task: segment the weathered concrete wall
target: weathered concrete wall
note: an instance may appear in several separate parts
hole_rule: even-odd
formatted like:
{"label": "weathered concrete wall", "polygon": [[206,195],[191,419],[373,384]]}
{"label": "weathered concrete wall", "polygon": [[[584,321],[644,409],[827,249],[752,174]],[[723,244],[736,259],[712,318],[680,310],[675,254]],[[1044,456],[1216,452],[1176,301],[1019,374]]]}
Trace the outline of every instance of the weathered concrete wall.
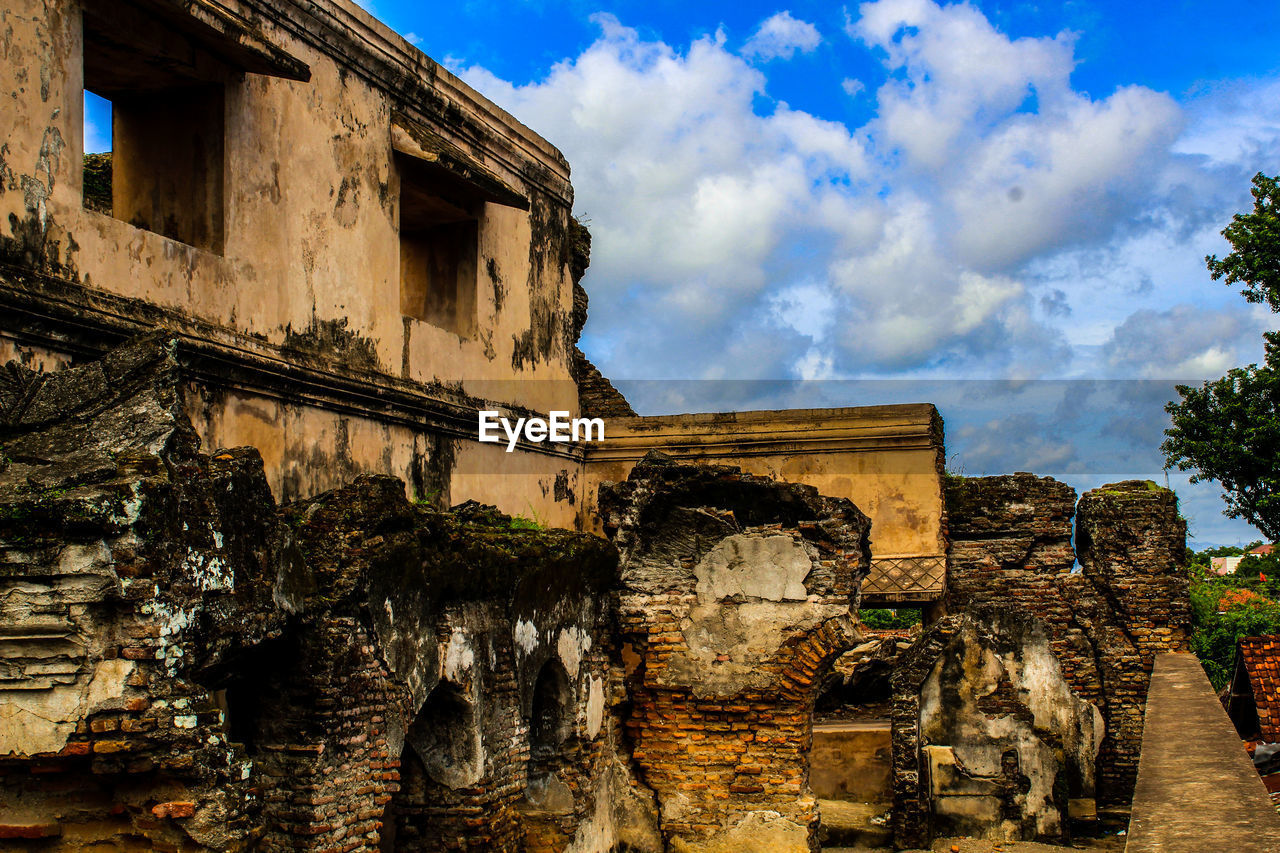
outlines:
{"label": "weathered concrete wall", "polygon": [[624,840],[640,851],[653,833],[620,753],[607,590],[616,578],[616,552],[599,537],[526,528],[474,504],[443,514],[406,500],[403,482],[372,476],[277,511],[256,451],[239,449],[203,456],[181,406],[179,371],[172,344],[151,340],[116,351],[102,362],[43,376],[9,364],[0,375],[0,639],[7,653],[0,688],[0,837],[29,849],[232,850],[600,850]]}
{"label": "weathered concrete wall", "polygon": [[600,499],[606,527],[621,551],[619,614],[632,710],[627,726],[634,744],[633,757],[645,783],[657,792],[662,832],[673,851],[724,851],[754,848],[780,852],[816,850],[817,805],[807,783],[813,705],[824,670],[857,636],[851,616],[859,582],[868,569],[867,518],[848,501],[821,497],[810,487],[778,483],[721,466],[681,465],[655,453],[634,469],[626,482],[602,489]]}
{"label": "weathered concrete wall", "polygon": [[886,721],[822,723],[815,725],[810,760],[810,786],[818,799],[840,800],[863,803],[889,803],[892,798],[892,741],[890,724]]}
{"label": "weathered concrete wall", "polygon": [[1014,609],[980,607],[945,618],[929,628],[903,659],[894,674],[893,724],[895,788],[894,829],[898,846],[926,846],[934,835],[978,837],[996,841],[1066,838],[1070,800],[1095,797],[1095,761],[1103,735],[1103,720],[1097,708],[1073,694],[1051,649],[1045,623]]}
{"label": "weathered concrete wall", "polygon": [[941,419],[931,404],[663,416],[610,420],[606,441],[588,448],[586,499],[583,506],[583,529],[591,529],[596,513],[593,498],[600,483],[622,481],[645,454],[655,449],[678,459],[714,464],[732,464],[751,474],[812,486],[822,494],[851,500],[872,519],[872,567],[862,591],[879,602],[933,600],[941,596],[945,577],[942,469],[945,460]]}
{"label": "weathered concrete wall", "polygon": [[[1190,613],[1185,570],[1185,523],[1178,515],[1175,494],[1150,482],[1131,481],[1109,485],[1085,494],[1076,509],[1074,490],[1051,479],[1017,474],[1003,477],[948,478],[946,496],[951,545],[947,607],[953,614],[986,604],[1018,607],[1046,622],[1053,651],[1075,693],[1100,708],[1107,728],[1098,763],[1098,796],[1103,803],[1124,804],[1131,799],[1142,735],[1142,712],[1154,655],[1187,649]],[[1081,570],[1073,573],[1072,517],[1077,514],[1076,537]]]}
{"label": "weathered concrete wall", "polygon": [[[501,462],[525,455],[509,478],[476,478],[464,460],[474,452],[477,408],[577,411],[568,166],[558,151],[350,2],[335,0],[301,4],[268,0],[224,0],[199,6],[97,2],[81,6],[79,0],[20,0],[0,10],[6,57],[0,76],[6,108],[0,116],[0,353],[52,351],[62,358],[98,355],[123,338],[160,324],[182,335],[182,361],[198,368],[203,400],[191,416],[207,446],[261,445],[272,489],[289,500],[337,486],[355,472],[394,474],[425,495],[481,501],[571,527],[579,512],[554,485],[578,474],[581,452],[524,445]],[[183,222],[145,221],[136,192],[169,204],[182,183],[127,189],[132,167],[116,169],[117,217],[85,207],[82,191],[83,88],[87,85],[112,96],[131,87],[170,89],[195,82],[218,92],[222,105],[201,148],[204,178],[216,173],[219,193],[185,203],[211,206],[199,230],[219,236],[182,242],[163,234],[183,231]],[[471,333],[460,334],[401,312],[402,185],[421,165],[449,194],[463,193],[478,225]],[[127,146],[150,125],[126,121],[117,111],[117,144]],[[124,57],[96,57],[92,45],[123,39]],[[158,172],[173,166],[155,153],[141,158]]]}

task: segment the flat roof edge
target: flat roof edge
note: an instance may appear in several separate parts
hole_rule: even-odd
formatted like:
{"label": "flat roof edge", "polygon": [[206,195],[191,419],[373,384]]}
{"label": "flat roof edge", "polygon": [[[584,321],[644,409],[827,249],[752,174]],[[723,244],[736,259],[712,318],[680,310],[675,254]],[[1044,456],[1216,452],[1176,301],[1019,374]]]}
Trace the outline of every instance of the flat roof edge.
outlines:
{"label": "flat roof edge", "polygon": [[637,416],[633,418],[610,418],[609,422],[624,426],[678,422],[700,423],[786,422],[816,419],[820,417],[833,420],[842,419],[868,419],[874,417],[918,417],[922,423],[931,423],[934,417],[941,417],[933,403],[899,403],[863,406],[761,410],[746,410],[726,412],[708,412]]}

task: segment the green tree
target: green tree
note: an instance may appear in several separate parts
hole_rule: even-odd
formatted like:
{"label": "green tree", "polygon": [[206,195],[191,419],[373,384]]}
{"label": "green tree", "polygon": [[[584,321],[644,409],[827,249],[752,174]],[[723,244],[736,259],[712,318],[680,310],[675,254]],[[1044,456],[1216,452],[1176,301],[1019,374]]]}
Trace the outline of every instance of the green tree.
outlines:
{"label": "green tree", "polygon": [[1234,249],[1222,260],[1212,255],[1206,257],[1206,264],[1214,281],[1224,279],[1227,285],[1242,284],[1242,293],[1249,302],[1258,303],[1266,302],[1274,312],[1280,312],[1280,210],[1277,206],[1280,202],[1280,180],[1258,173],[1253,179],[1254,209],[1252,213],[1236,214],[1222,233]]}
{"label": "green tree", "polygon": [[[1190,482],[1216,481],[1223,487],[1228,517],[1242,518],[1257,527],[1272,541],[1280,540],[1280,332],[1264,333],[1265,363],[1233,369],[1223,378],[1195,386],[1177,385],[1181,400],[1166,404],[1172,423],[1162,447],[1167,466],[1194,471]],[[1213,279],[1242,285],[1242,294],[1251,302],[1265,302],[1276,312],[1280,308],[1280,182],[1259,172],[1253,179],[1254,212],[1236,215],[1222,233],[1233,248],[1223,259],[1210,255],[1205,260]]]}
{"label": "green tree", "polygon": [[864,625],[873,629],[905,629],[922,622],[921,610],[914,609],[868,609],[860,610],[858,616]]}
{"label": "green tree", "polygon": [[1190,482],[1215,481],[1223,487],[1229,517],[1243,518],[1264,533],[1271,541],[1280,540],[1280,333],[1268,332],[1265,336],[1265,364],[1233,369],[1222,379],[1206,382],[1199,388],[1179,384],[1176,388],[1182,399],[1165,405],[1172,422],[1161,448],[1168,465],[1183,470],[1195,470]]}
{"label": "green tree", "polygon": [[1205,571],[1209,554],[1200,551],[1189,566],[1190,594],[1192,617],[1191,649],[1200,660],[1215,689],[1221,689],[1230,678],[1236,644],[1240,637],[1280,634],[1280,604],[1275,603],[1280,594],[1280,582],[1268,572],[1268,581],[1261,582],[1256,572],[1251,575],[1242,573],[1219,577]]}

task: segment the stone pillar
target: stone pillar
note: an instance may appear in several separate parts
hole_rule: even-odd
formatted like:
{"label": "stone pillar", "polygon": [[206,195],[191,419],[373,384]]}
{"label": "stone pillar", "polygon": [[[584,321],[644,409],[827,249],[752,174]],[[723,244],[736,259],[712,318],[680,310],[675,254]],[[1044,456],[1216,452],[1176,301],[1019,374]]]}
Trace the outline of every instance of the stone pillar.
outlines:
{"label": "stone pillar", "polygon": [[1077,551],[1084,574],[1111,591],[1115,610],[1143,660],[1145,673],[1150,673],[1156,654],[1188,651],[1190,624],[1189,582],[1185,569],[1186,523],[1178,513],[1176,494],[1149,481],[1124,481],[1087,492],[1078,503]]}
{"label": "stone pillar", "polygon": [[633,713],[628,724],[641,777],[658,795],[661,830],[672,851],[764,850],[799,853],[816,849],[817,807],[807,782],[813,707],[824,670],[857,639],[852,616],[859,584],[869,568],[868,519],[851,502],[820,497],[814,489],[746,475],[735,468],[678,464],[651,453],[623,483],[601,488],[601,506],[607,529],[620,549],[622,584],[618,608]]}
{"label": "stone pillar", "polygon": [[1078,506],[1077,545],[1082,573],[1074,578],[1077,586],[1089,590],[1106,617],[1094,617],[1091,637],[1104,670],[1102,688],[1108,732],[1099,761],[1099,787],[1109,801],[1129,803],[1136,782],[1143,730],[1146,699],[1155,656],[1163,652],[1189,652],[1190,613],[1189,584],[1185,569],[1185,521],[1178,515],[1176,494],[1149,481],[1127,481],[1100,487],[1083,495]]}

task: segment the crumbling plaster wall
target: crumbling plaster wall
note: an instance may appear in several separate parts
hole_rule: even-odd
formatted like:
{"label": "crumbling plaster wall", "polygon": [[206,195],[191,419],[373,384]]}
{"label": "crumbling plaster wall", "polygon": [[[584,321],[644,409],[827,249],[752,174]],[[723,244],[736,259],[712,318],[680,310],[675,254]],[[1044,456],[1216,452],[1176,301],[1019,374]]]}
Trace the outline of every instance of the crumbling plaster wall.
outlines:
{"label": "crumbling plaster wall", "polygon": [[1067,837],[1070,800],[1095,797],[1095,762],[1103,734],[1103,719],[1095,706],[1073,694],[1050,647],[1048,632],[1042,620],[1011,609],[980,607],[935,622],[903,658],[893,676],[894,700],[892,711],[895,757],[895,836],[899,846],[927,846],[933,836],[971,836],[995,841],[1056,840]]}
{"label": "crumbling plaster wall", "polygon": [[[186,11],[167,3],[180,26],[242,53],[246,37],[282,66],[272,73],[229,72],[225,89],[223,246],[217,251],[196,248],[85,207],[82,202],[83,42],[80,0],[19,0],[0,9],[5,59],[0,74],[6,106],[0,120],[0,357],[51,349],[59,358],[97,356],[123,338],[160,324],[182,336],[184,362],[200,362],[202,402],[189,413],[206,446],[260,446],[271,485],[282,500],[314,495],[360,473],[395,474],[444,506],[471,498],[571,528],[578,510],[556,481],[578,481],[581,454],[523,444],[513,455],[475,443],[477,408],[507,407],[522,412],[577,411],[568,167],[561,153],[352,4],[330,0],[307,4],[229,0]],[[476,335],[463,337],[400,312],[399,173],[391,140],[397,131],[431,143],[420,154],[524,201],[483,202],[477,257]],[[89,5],[102,18],[134,6],[114,0]],[[509,477],[483,477],[484,469],[518,458]],[[156,6],[143,14],[160,21]]]}
{"label": "crumbling plaster wall", "polygon": [[859,583],[868,566],[867,519],[850,501],[820,497],[814,489],[744,474],[735,468],[678,464],[654,453],[634,469],[626,481],[600,490],[606,528],[621,552],[620,623],[631,708],[627,726],[641,780],[657,793],[662,833],[672,851],[726,851],[733,850],[808,851],[816,848],[817,807],[807,783],[813,707],[822,675],[830,662],[858,638],[852,618]]}
{"label": "crumbling plaster wall", "polygon": [[[246,448],[203,455],[184,414],[173,344],[152,338],[118,350],[101,362],[44,376],[10,363],[0,378],[0,439],[5,453],[0,479],[0,640],[6,647],[0,694],[0,836],[21,849],[73,850],[100,845],[139,850],[376,850],[390,831],[394,850],[521,850],[529,839],[552,838],[534,849],[597,850],[629,837],[643,851],[644,823],[622,807],[633,784],[618,753],[612,645],[604,592],[615,578],[616,552],[602,539],[560,531],[524,530],[493,510],[471,505],[443,514],[409,502],[393,477],[362,477],[343,488],[277,510],[256,452]],[[564,731],[540,773],[569,793],[550,816],[528,809],[531,715],[539,674],[551,663],[567,675],[560,706]],[[465,733],[466,767],[452,766],[452,747],[420,733],[450,728]],[[443,685],[461,702],[436,703]]]}

